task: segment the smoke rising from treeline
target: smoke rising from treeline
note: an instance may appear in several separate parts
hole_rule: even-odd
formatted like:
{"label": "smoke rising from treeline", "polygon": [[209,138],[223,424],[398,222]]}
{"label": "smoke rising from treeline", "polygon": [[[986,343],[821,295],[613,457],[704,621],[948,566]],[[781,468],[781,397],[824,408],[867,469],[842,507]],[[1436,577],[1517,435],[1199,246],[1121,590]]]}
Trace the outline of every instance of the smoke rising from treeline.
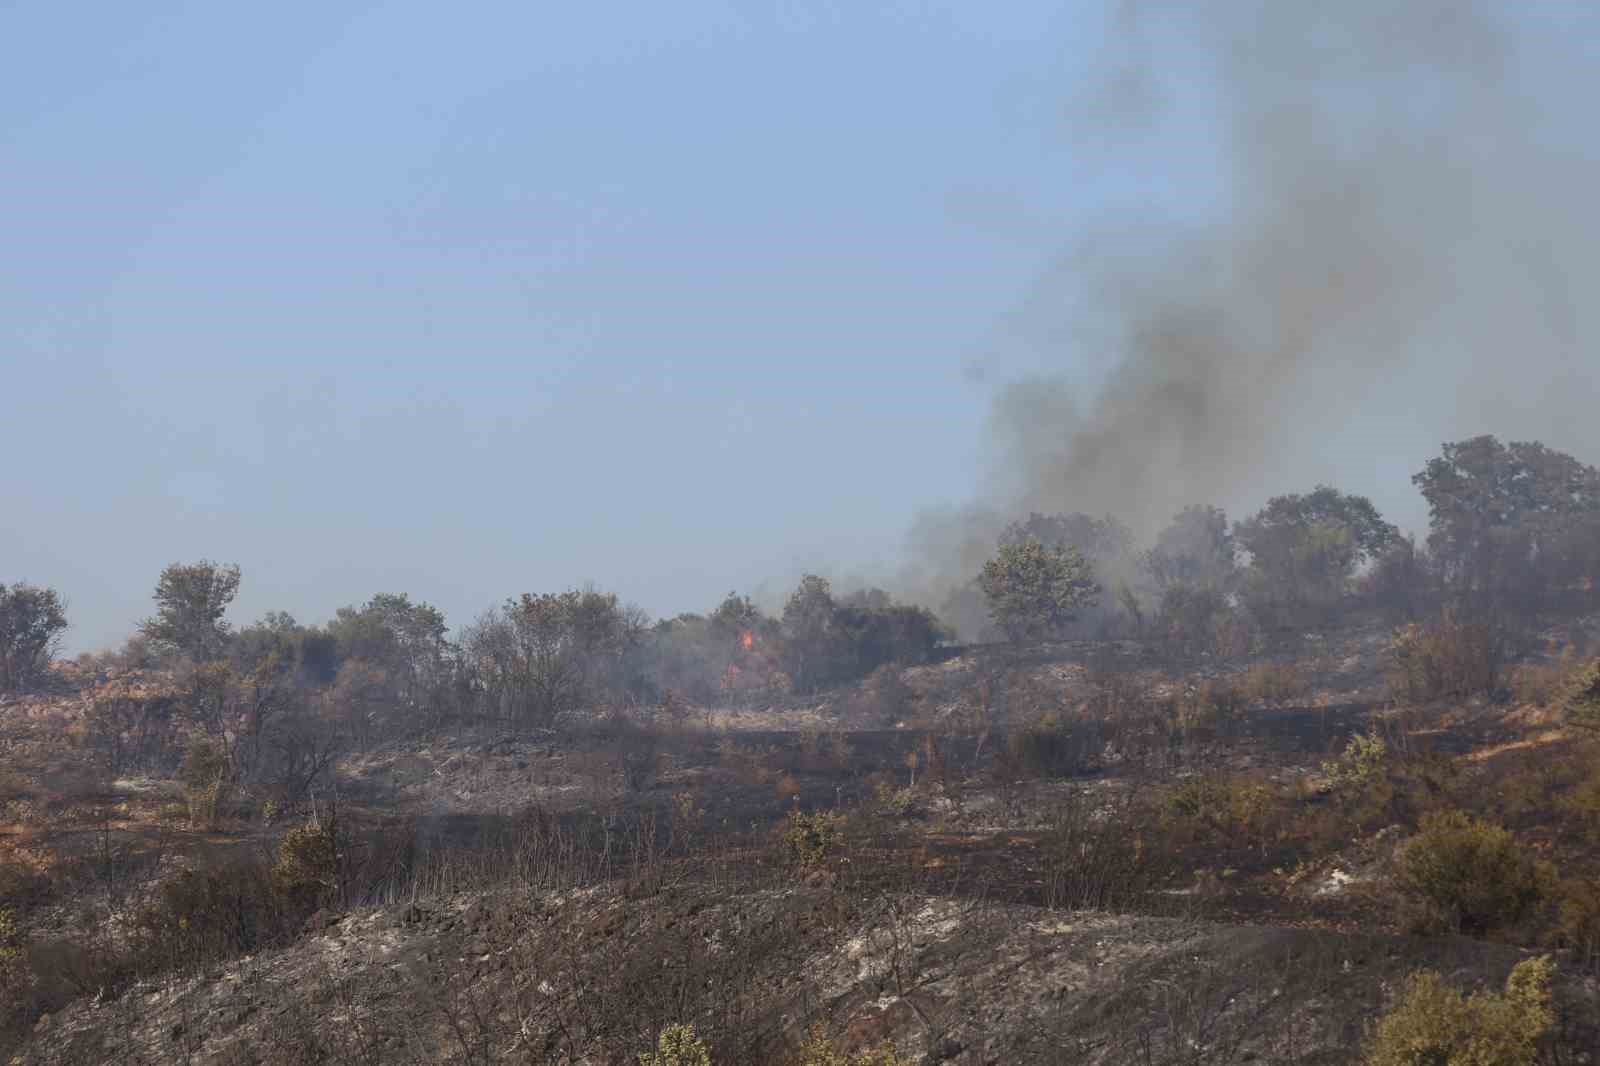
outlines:
{"label": "smoke rising from treeline", "polygon": [[[915,526],[906,585],[930,601],[971,578],[1007,517],[1040,510],[1116,514],[1146,542],[1183,505],[1217,502],[1237,517],[1275,492],[1308,490],[1319,479],[1391,500],[1441,440],[1484,433],[1538,438],[1593,462],[1600,448],[1596,290],[1600,173],[1585,132],[1599,79],[1583,69],[1581,40],[1597,28],[1581,11],[1565,26],[1491,4],[1247,0],[1224,4],[1128,4],[1119,14],[1123,46],[1092,105],[1072,112],[1076,130],[1102,133],[1098,143],[1127,147],[1145,133],[1163,136],[1163,101],[1182,101],[1182,114],[1215,116],[1217,204],[1195,225],[1111,218],[1087,231],[1027,301],[1021,317],[1046,343],[1060,371],[1002,385],[993,399],[993,473],[969,509],[924,515]],[[1206,187],[1204,167],[1161,176]],[[1113,368],[1097,382],[1083,369],[1108,362]]]}

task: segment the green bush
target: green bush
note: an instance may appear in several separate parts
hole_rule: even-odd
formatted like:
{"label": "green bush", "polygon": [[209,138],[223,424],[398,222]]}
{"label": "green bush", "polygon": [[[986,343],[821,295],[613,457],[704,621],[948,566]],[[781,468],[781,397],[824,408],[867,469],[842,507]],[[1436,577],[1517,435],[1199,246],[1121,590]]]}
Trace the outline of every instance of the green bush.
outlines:
{"label": "green bush", "polygon": [[1197,823],[1219,833],[1245,833],[1257,828],[1271,807],[1272,794],[1266,786],[1245,777],[1232,778],[1211,775],[1186,778],[1175,785],[1167,797],[1167,809],[1169,816],[1180,820]]}
{"label": "green bush", "polygon": [[1460,932],[1483,933],[1511,924],[1527,914],[1543,895],[1550,876],[1546,868],[1528,858],[1510,831],[1457,810],[1424,815],[1419,831],[1407,845],[1400,859],[1399,887],[1427,908],[1432,924]]}
{"label": "green bush", "polygon": [[1540,1041],[1553,1025],[1550,985],[1554,967],[1547,956],[1523,961],[1512,970],[1502,993],[1476,993],[1468,997],[1446,985],[1437,973],[1425,971],[1411,975],[1399,1002],[1381,1019],[1369,1041],[1365,1058],[1366,1066],[1532,1066]]}
{"label": "green bush", "polygon": [[1596,659],[1578,670],[1569,684],[1564,702],[1564,709],[1568,723],[1576,727],[1592,731],[1600,731],[1600,659]]}
{"label": "green bush", "polygon": [[1338,760],[1322,764],[1322,771],[1334,788],[1356,790],[1364,788],[1382,773],[1388,756],[1388,745],[1379,735],[1373,734],[1358,735],[1351,738]]}
{"label": "green bush", "polygon": [[667,1026],[659,1035],[655,1052],[640,1053],[639,1058],[640,1066],[712,1066],[708,1048],[697,1036],[692,1026],[681,1024]]}
{"label": "green bush", "polygon": [[850,1054],[839,1052],[827,1038],[823,1027],[820,1023],[810,1028],[792,1066],[911,1066],[912,1060],[899,1055],[892,1046],[886,1044],[871,1050]]}
{"label": "green bush", "polygon": [[330,819],[313,818],[287,832],[279,845],[272,873],[273,884],[286,901],[303,911],[312,911],[332,900],[338,888],[338,843],[335,823]]}
{"label": "green bush", "polygon": [[835,813],[821,811],[809,814],[794,809],[790,814],[782,834],[784,848],[792,860],[803,867],[817,865],[840,846],[842,839],[841,825],[843,817]]}

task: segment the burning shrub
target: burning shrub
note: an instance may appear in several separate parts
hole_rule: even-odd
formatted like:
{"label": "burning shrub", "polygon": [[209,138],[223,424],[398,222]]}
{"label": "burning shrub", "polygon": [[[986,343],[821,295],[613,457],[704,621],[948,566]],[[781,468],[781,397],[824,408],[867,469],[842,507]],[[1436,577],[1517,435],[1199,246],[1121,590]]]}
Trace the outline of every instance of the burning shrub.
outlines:
{"label": "burning shrub", "polygon": [[1482,933],[1513,923],[1526,915],[1544,894],[1550,876],[1546,868],[1528,858],[1510,831],[1456,810],[1424,815],[1419,832],[1407,845],[1401,857],[1399,888],[1425,907],[1430,924],[1461,932]]}
{"label": "burning shrub", "polygon": [[1437,973],[1430,971],[1415,972],[1409,979],[1399,1002],[1380,1020],[1368,1044],[1365,1060],[1366,1066],[1418,1066],[1425,1063],[1452,1066],[1532,1066],[1540,1042],[1554,1022],[1550,986],[1554,968],[1548,956],[1525,960],[1513,968],[1502,993],[1479,992],[1467,997],[1446,985]]}

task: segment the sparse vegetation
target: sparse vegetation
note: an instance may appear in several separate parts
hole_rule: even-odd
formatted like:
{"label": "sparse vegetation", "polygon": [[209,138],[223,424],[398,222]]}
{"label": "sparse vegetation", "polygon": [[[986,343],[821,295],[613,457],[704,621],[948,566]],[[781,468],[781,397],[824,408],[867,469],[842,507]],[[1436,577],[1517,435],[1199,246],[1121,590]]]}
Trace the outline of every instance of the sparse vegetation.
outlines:
{"label": "sparse vegetation", "polygon": [[[394,1009],[353,978],[317,986],[351,1023],[333,1033],[314,1005],[301,1024],[241,1022],[278,1060],[431,1062],[423,1029],[461,1061],[637,1061],[646,1066],[782,1060],[805,1066],[882,1066],[909,1061],[898,1046],[957,1061],[973,1036],[950,990],[1004,937],[1011,958],[1080,966],[1102,924],[1170,921],[1176,959],[1194,928],[1336,927],[1341,958],[1393,960],[1345,976],[1351,1015],[1378,1008],[1381,985],[1466,941],[1394,933],[1448,933],[1555,951],[1544,988],[1600,959],[1600,776],[1592,770],[1600,676],[1589,652],[1582,566],[1524,596],[1449,545],[1412,548],[1360,498],[1324,489],[1282,498],[1235,527],[1215,507],[1186,509],[1143,555],[1115,518],[1039,514],[1005,528],[977,585],[1009,641],[957,646],[935,615],[870,588],[839,595],[821,576],[804,576],[776,617],[735,593],[708,612],[655,621],[598,588],[518,595],[455,634],[433,605],[385,592],[309,627],[278,611],[237,629],[224,621],[239,572],[207,562],[163,571],[157,616],[122,650],[62,664],[32,652],[31,680],[0,704],[0,983],[5,988],[4,1051],[43,1047],[33,1030],[87,994],[130,1005],[180,979],[204,989],[208,974],[381,935],[397,945]],[[1226,960],[1188,957],[1196,972],[1118,977],[1153,991],[1096,1000],[1101,1034],[1119,1009],[1142,1012],[1096,1043],[1052,1031],[1014,1061],[1177,1061],[1299,1061],[1273,1017],[1316,1000],[1286,969],[1281,994],[1229,976]],[[1506,1026],[1505,993],[1465,995],[1422,975],[1370,1037],[1371,1061],[1521,1062],[1529,1040],[1574,1047],[1590,1033],[1549,994],[1544,1036]],[[829,1006],[827,1031],[769,1024],[798,1002]],[[418,966],[402,945],[438,935],[449,945]],[[1306,1038],[1350,1053],[1349,1028]],[[1571,522],[1538,549],[1570,552]],[[1489,974],[1484,960],[1447,973]]]}

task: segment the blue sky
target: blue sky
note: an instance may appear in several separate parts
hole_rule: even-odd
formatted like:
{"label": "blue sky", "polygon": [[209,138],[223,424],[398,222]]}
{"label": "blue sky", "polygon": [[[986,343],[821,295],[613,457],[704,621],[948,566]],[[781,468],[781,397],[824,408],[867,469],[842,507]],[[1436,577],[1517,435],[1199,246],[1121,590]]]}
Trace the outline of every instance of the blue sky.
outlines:
{"label": "blue sky", "polygon": [[456,625],[509,595],[594,580],[658,614],[709,607],[729,588],[751,589],[809,566],[868,574],[891,569],[914,513],[980,496],[990,469],[983,430],[995,387],[1043,365],[1092,379],[1110,366],[1104,353],[1050,350],[1021,309],[1083,225],[1116,212],[1179,220],[1205,216],[1217,182],[1205,61],[1169,40],[1164,122],[1122,140],[1077,118],[1117,60],[1112,6],[1092,3],[366,3],[11,3],[0,9],[0,316],[0,444],[7,456],[0,578],[52,584],[70,599],[74,650],[116,644],[147,611],[156,573],[168,562],[208,557],[241,564],[245,577],[234,620],[282,608],[309,622],[379,591],[405,591],[441,606]]}
{"label": "blue sky", "polygon": [[998,322],[1059,245],[1063,208],[1101,179],[1076,165],[1064,116],[1079,57],[1099,37],[1098,14],[1052,5],[675,3],[73,4],[21,2],[0,11],[0,163],[8,193],[0,207],[0,312],[5,318],[0,436],[12,455],[0,549],[6,575],[61,587],[72,603],[74,648],[115,643],[144,612],[161,565],[200,556],[239,561],[246,577],[234,618],[282,607],[310,621],[379,590],[405,590],[442,605],[457,623],[509,594],[596,579],[659,613],[687,609],[820,559],[867,568],[893,556],[915,508],[971,494],[987,394],[963,369],[997,348]]}

